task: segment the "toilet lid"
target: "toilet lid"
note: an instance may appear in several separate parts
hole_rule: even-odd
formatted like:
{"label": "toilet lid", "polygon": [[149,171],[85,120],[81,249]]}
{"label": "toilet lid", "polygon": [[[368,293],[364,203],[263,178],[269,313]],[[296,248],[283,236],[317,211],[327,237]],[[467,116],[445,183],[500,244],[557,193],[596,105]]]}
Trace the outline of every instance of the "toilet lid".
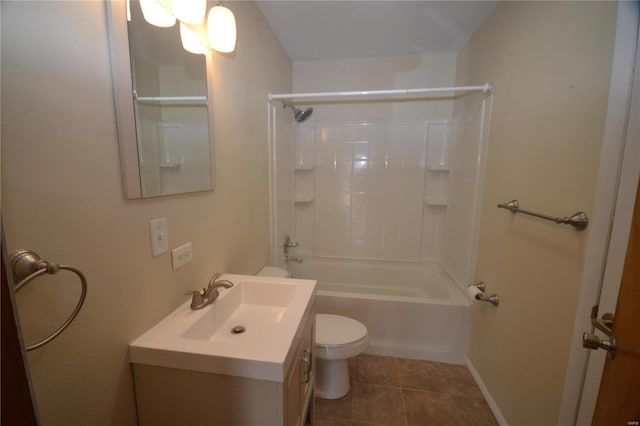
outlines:
{"label": "toilet lid", "polygon": [[367,335],[367,328],[361,323],[353,319],[339,315],[325,314],[316,314],[316,345],[323,346],[342,346],[354,343],[366,337]]}

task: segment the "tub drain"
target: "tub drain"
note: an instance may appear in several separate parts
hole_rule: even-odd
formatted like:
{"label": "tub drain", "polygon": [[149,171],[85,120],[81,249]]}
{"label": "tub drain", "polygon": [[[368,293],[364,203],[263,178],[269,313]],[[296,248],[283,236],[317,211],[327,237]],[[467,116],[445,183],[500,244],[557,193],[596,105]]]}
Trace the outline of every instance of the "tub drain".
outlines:
{"label": "tub drain", "polygon": [[231,334],[240,334],[245,332],[246,330],[244,326],[239,325],[234,327],[231,330]]}

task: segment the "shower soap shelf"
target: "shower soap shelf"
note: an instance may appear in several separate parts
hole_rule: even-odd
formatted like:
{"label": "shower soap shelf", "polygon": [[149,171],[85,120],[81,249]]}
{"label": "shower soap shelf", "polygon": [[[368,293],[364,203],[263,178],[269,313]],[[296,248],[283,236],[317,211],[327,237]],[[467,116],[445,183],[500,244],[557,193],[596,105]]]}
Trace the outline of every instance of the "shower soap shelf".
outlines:
{"label": "shower soap shelf", "polygon": [[436,172],[446,172],[450,171],[450,170],[449,166],[443,165],[438,165],[434,166],[427,166],[427,170],[429,171]]}
{"label": "shower soap shelf", "polygon": [[305,194],[307,195],[297,195],[294,200],[294,203],[300,203],[305,204],[312,203],[314,200],[314,196],[309,194]]}
{"label": "shower soap shelf", "polygon": [[445,207],[448,205],[448,201],[446,199],[442,198],[430,197],[426,197],[424,201],[427,205],[432,206]]}

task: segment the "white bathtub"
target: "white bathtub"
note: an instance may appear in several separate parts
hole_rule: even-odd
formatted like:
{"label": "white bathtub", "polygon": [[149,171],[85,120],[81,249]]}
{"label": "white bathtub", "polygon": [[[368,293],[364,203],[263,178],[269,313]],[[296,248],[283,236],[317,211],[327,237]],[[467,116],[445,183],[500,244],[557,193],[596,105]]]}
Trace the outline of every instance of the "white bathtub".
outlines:
{"label": "white bathtub", "polygon": [[470,306],[465,294],[439,268],[420,265],[386,262],[366,262],[314,259],[305,258],[304,263],[289,265],[294,277],[318,280],[318,291],[316,301],[317,312],[345,315],[358,320],[367,326],[371,341],[368,353],[421,359],[462,364],[467,354],[470,320]]}

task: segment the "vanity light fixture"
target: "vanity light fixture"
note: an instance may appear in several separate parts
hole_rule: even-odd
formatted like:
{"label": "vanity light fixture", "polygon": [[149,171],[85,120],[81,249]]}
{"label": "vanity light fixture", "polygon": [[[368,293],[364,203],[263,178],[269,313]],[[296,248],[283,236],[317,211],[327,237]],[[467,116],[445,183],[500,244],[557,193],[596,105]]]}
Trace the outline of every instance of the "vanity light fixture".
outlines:
{"label": "vanity light fixture", "polygon": [[[235,50],[237,35],[236,20],[232,11],[220,3],[210,9],[208,15],[206,14],[207,0],[140,0],[140,5],[144,18],[148,23],[160,27],[172,27],[179,19],[181,40],[184,49],[191,53],[198,54],[205,54],[208,47],[222,53],[229,53]],[[207,16],[207,23],[206,30],[203,24],[205,15]]]}
{"label": "vanity light fixture", "polygon": [[160,4],[164,0],[140,0],[140,6],[145,20],[152,25],[160,27],[172,27],[176,22],[176,17],[168,11],[167,5]]}
{"label": "vanity light fixture", "polygon": [[171,0],[171,9],[176,18],[185,23],[196,25],[203,23],[206,14],[207,0]]}
{"label": "vanity light fixture", "polygon": [[209,10],[207,27],[209,40],[211,48],[219,52],[225,53],[229,53],[235,50],[237,35],[235,18],[233,12],[220,4]]}
{"label": "vanity light fixture", "polygon": [[180,35],[182,43],[183,48],[187,51],[191,53],[198,54],[206,54],[206,46],[204,41],[202,37],[195,32],[191,27],[182,22],[180,24]]}

